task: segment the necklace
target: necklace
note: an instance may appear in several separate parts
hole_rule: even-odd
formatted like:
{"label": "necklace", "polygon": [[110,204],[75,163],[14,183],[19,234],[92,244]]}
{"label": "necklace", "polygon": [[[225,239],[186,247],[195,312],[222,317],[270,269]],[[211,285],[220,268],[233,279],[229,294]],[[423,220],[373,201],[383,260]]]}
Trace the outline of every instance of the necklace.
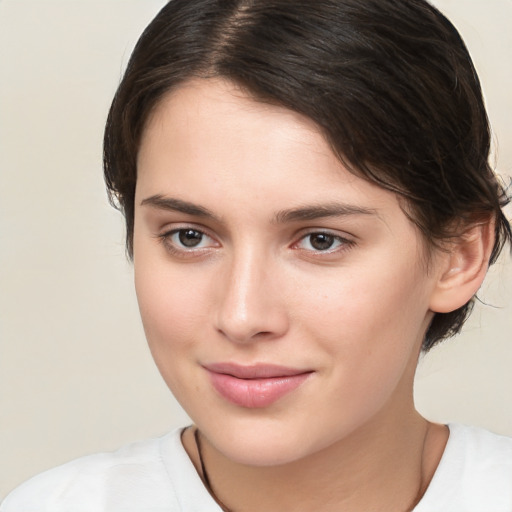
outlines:
{"label": "necklace", "polygon": [[[199,430],[196,428],[194,431],[194,438],[198,454],[203,480],[207,490],[218,505],[219,505],[223,512],[234,512],[233,510],[228,508],[216,495],[211,485],[209,476],[206,469],[203,457],[201,438]],[[415,506],[421,499],[423,483],[423,476],[421,476],[420,484],[418,493],[412,505],[406,512],[412,512]],[[426,435],[425,433],[423,444],[421,458],[422,462],[424,456],[426,440]]]}
{"label": "necklace", "polygon": [[217,504],[219,505],[224,512],[234,512],[225,505],[217,496],[211,486],[210,481],[204,462],[202,450],[202,447],[199,430],[196,428],[194,431],[194,437],[199,457],[200,465],[204,483],[208,491]]}

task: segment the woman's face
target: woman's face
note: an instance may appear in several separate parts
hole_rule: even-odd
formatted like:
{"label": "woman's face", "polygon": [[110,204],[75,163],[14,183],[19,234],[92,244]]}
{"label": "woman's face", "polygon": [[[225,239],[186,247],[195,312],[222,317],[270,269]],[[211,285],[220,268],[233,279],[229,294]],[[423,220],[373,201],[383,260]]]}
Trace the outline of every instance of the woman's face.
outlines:
{"label": "woman's face", "polygon": [[379,422],[398,421],[411,412],[413,376],[422,338],[432,316],[428,305],[437,277],[435,260],[427,273],[421,237],[402,211],[395,195],[346,171],[312,122],[283,108],[258,103],[227,82],[207,80],[189,83],[164,98],[148,122],[139,153],[135,213],[134,258],[136,288],[144,327],[154,359],[168,386],[209,441],[223,454],[240,462],[263,465],[283,463],[309,455]]}

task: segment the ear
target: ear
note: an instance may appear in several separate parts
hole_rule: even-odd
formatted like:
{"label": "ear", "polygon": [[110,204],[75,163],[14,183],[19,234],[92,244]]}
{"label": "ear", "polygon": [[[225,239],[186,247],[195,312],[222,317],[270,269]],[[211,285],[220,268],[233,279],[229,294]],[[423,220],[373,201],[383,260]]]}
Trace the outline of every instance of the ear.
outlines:
{"label": "ear", "polygon": [[440,264],[437,281],[429,303],[431,311],[441,313],[449,313],[463,306],[476,294],[484,279],[487,271],[494,242],[494,220],[491,218],[480,223],[472,225],[461,234],[447,244],[446,253],[440,255]]}

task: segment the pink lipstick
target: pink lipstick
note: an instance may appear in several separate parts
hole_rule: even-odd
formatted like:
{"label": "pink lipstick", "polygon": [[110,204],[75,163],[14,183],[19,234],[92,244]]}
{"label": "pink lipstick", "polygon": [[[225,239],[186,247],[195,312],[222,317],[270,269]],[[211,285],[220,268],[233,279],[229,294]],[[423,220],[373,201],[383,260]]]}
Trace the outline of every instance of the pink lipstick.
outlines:
{"label": "pink lipstick", "polygon": [[238,365],[231,363],[215,363],[204,367],[208,371],[213,386],[218,393],[227,400],[236,405],[248,408],[262,408],[270,405],[300,386],[313,372],[309,370],[302,370],[267,364],[260,364],[249,366]]}

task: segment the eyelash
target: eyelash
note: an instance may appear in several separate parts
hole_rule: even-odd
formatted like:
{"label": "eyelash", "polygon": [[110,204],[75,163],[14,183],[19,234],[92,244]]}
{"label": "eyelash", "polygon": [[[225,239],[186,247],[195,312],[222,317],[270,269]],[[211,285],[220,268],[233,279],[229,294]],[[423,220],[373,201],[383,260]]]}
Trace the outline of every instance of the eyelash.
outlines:
{"label": "eyelash", "polygon": [[[355,241],[348,239],[325,230],[320,230],[316,231],[311,231],[302,235],[297,242],[292,245],[292,249],[304,252],[314,256],[331,255],[346,251],[355,246]],[[184,257],[199,256],[212,247],[212,244],[205,247],[180,247],[176,242],[172,240],[175,235],[183,235],[188,231],[198,234],[201,238],[199,243],[203,243],[204,237],[214,240],[212,237],[202,230],[192,226],[188,226],[170,230],[157,236],[157,237],[164,246],[167,251],[176,256]],[[333,250],[330,246],[324,250],[318,249],[307,249],[299,246],[301,243],[310,239],[309,245],[312,246],[311,239],[314,235],[319,236],[323,236],[331,240],[334,243],[338,243]],[[214,242],[213,247],[220,247],[218,243]]]}
{"label": "eyelash", "polygon": [[[346,251],[353,247],[355,245],[355,241],[349,239],[325,230],[320,230],[316,231],[311,231],[302,235],[298,242],[294,243],[293,246],[297,250],[307,252],[314,256],[331,255]],[[333,248],[329,247],[324,250],[316,249],[305,249],[297,246],[302,242],[310,239],[309,245],[311,245],[311,238],[309,238],[315,236],[323,236],[331,239],[333,243],[337,243],[337,247]]]}
{"label": "eyelash", "polygon": [[[205,237],[215,240],[203,230],[190,226],[178,228],[163,233],[157,236],[157,237],[168,252],[175,256],[188,257],[201,254],[206,250],[210,248],[210,246],[206,247],[192,247],[187,249],[186,247],[180,247],[172,240],[174,236],[186,233],[187,231],[197,233],[201,238],[200,243],[202,243]],[[214,246],[219,246],[216,242]]]}

